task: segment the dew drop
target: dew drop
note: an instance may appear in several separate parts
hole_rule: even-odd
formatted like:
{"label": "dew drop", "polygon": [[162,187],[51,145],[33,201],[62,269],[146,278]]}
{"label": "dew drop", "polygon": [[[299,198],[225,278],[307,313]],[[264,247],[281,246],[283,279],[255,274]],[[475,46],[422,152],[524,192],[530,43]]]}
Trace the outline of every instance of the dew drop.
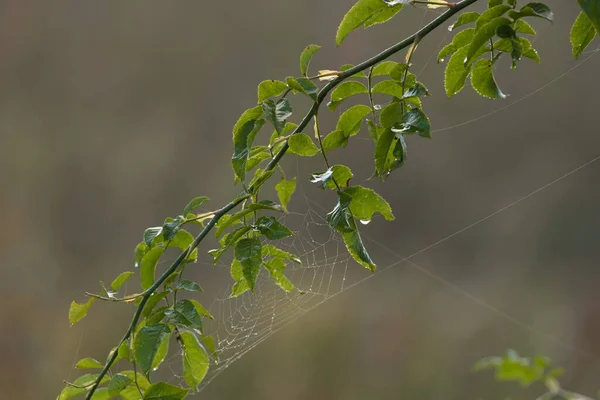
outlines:
{"label": "dew drop", "polygon": [[455,25],[453,24],[452,24],[448,26],[448,30],[451,31],[453,30]]}
{"label": "dew drop", "polygon": [[370,223],[372,221],[370,220],[360,220],[360,223],[364,225],[366,225]]}

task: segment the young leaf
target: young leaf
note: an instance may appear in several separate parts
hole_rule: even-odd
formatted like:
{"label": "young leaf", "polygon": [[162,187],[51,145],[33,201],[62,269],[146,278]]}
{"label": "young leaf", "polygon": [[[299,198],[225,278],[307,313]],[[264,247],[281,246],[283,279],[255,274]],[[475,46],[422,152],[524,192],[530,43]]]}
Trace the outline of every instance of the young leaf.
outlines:
{"label": "young leaf", "polygon": [[306,47],[303,51],[300,57],[300,66],[301,74],[305,76],[307,75],[308,68],[311,60],[313,56],[321,47],[322,46],[311,44]]}
{"label": "young leaf", "polygon": [[354,217],[362,221],[370,221],[375,213],[380,213],[386,220],[390,221],[395,219],[390,206],[382,197],[371,189],[360,186],[352,186],[345,189],[343,192],[351,198],[350,209]]}
{"label": "young leaf", "polygon": [[370,107],[363,105],[357,105],[352,107],[343,113],[340,117],[337,123],[336,130],[342,131],[347,138],[356,134],[357,134],[361,127],[362,121],[365,117],[371,113]]}
{"label": "young leaf", "polygon": [[149,326],[144,326],[135,334],[135,338],[133,346],[135,359],[140,370],[146,375],[148,375],[150,371],[156,354],[163,340],[171,334],[170,328],[164,324],[156,324]]}
{"label": "young leaf", "polygon": [[298,133],[293,135],[288,139],[288,143],[290,152],[302,156],[313,156],[319,152],[319,150],[312,140],[308,135],[302,133]]}
{"label": "young leaf", "polygon": [[281,95],[287,88],[286,83],[276,80],[265,80],[259,84],[257,91],[258,102],[261,103],[267,99],[271,97],[275,97]]}
{"label": "young leaf", "polygon": [[340,146],[345,147],[348,142],[348,138],[342,130],[335,130],[327,135],[323,140],[323,151],[328,152]]}
{"label": "young leaf", "polygon": [[198,385],[200,384],[205,377],[209,369],[209,365],[210,361],[208,356],[199,342],[195,334],[185,331],[180,334],[183,350],[183,362],[184,378],[188,386],[193,390],[197,390]]}
{"label": "young leaf", "polygon": [[368,90],[366,86],[360,82],[352,81],[347,81],[342,83],[335,89],[333,91],[331,95],[331,101],[327,105],[332,111],[344,100],[352,96],[359,94],[367,94]]}
{"label": "young leaf", "polygon": [[534,29],[529,23],[522,19],[520,19],[515,22],[515,31],[518,33],[536,35],[536,31]]}
{"label": "young leaf", "polygon": [[581,8],[585,13],[591,22],[594,26],[598,34],[600,34],[600,3],[596,0],[577,0]]}
{"label": "young leaf", "polygon": [[302,77],[299,78],[287,77],[286,82],[289,87],[298,92],[305,94],[313,100],[317,99],[318,88],[312,81],[306,78]]}
{"label": "young leaf", "polygon": [[95,302],[96,298],[91,298],[85,303],[79,303],[72,301],[69,312],[69,321],[71,326],[86,316],[91,306]]}
{"label": "young leaf", "polygon": [[361,265],[368,269],[372,272],[375,272],[376,265],[368,254],[358,231],[356,230],[350,232],[344,233],[342,235],[347,248],[352,257]]}
{"label": "young leaf", "polygon": [[100,369],[104,367],[104,365],[95,359],[90,357],[89,357],[79,360],[75,366],[75,368],[80,369]]}
{"label": "young leaf", "polygon": [[[345,64],[340,67],[340,71],[346,71],[350,69],[355,67],[355,65],[351,64]],[[367,76],[364,72],[360,71],[362,72],[358,72],[350,77],[351,78],[367,78]]]}
{"label": "young leaf", "polygon": [[274,258],[269,260],[265,261],[265,267],[269,272],[270,276],[275,282],[280,287],[287,292],[293,291],[295,287],[283,273],[286,266],[286,264],[284,260],[280,258]]}
{"label": "young leaf", "polygon": [[267,257],[279,258],[292,261],[298,264],[302,264],[301,260],[296,256],[290,253],[278,248],[271,244],[265,244],[262,248],[262,257],[266,258]]}
{"label": "young leaf", "polygon": [[243,275],[251,291],[254,290],[255,283],[259,273],[262,260],[261,254],[262,246],[260,239],[256,238],[246,238],[237,242],[235,249],[235,259],[241,264]]}
{"label": "young leaf", "polygon": [[174,290],[182,290],[196,292],[202,292],[202,289],[199,284],[190,280],[181,280],[181,281],[176,284],[176,285],[171,288]]}
{"label": "young leaf", "polygon": [[336,36],[336,44],[340,46],[349,33],[363,25],[378,13],[385,9],[388,5],[381,0],[359,0],[346,14],[338,28]]}
{"label": "young leaf", "polygon": [[472,61],[479,53],[481,49],[487,42],[494,37],[498,28],[505,25],[510,25],[512,21],[507,18],[503,17],[499,17],[493,19],[482,26],[476,33],[471,43],[468,48],[468,51],[466,55],[466,60],[463,62],[466,64]]}
{"label": "young leaf", "polygon": [[212,320],[214,320],[214,318],[210,312],[205,308],[197,301],[192,299],[190,301],[194,306],[198,314],[202,316],[206,317]]}
{"label": "young leaf", "polygon": [[256,222],[255,226],[258,231],[270,240],[278,240],[287,237],[294,235],[287,227],[282,224],[274,217],[270,217],[262,216]]}
{"label": "young leaf", "polygon": [[344,165],[332,165],[328,170],[324,172],[320,172],[312,174],[311,178],[311,182],[319,185],[323,189],[328,188],[333,190],[337,189],[336,183],[340,188],[347,187],[349,181],[353,176],[351,169]]}
{"label": "young leaf", "polygon": [[183,400],[187,395],[190,389],[185,389],[162,382],[158,382],[150,386],[144,394],[143,400]]}
{"label": "young leaf", "polygon": [[570,34],[570,39],[572,46],[573,58],[578,59],[582,53],[596,36],[597,32],[589,18],[584,12],[580,12],[572,27]]}
{"label": "young leaf", "polygon": [[474,90],[482,96],[492,99],[503,99],[507,97],[499,88],[493,76],[493,64],[491,60],[480,59],[473,68],[471,76],[471,82]]}
{"label": "young leaf", "polygon": [[287,118],[292,115],[292,109],[287,99],[280,99],[276,104],[271,100],[267,100],[262,103],[265,119],[272,123],[279,134],[283,131],[284,127],[285,127]]}
{"label": "young leaf", "polygon": [[494,19],[503,15],[512,8],[508,5],[501,4],[496,6],[489,8],[484,12],[480,16],[477,20],[475,29],[478,31],[486,24]]}
{"label": "young leaf", "polygon": [[479,17],[481,15],[477,12],[466,12],[462,14],[461,14],[457,22],[450,26],[449,29],[451,31],[461,26],[471,23],[475,22]]}
{"label": "young leaf", "polygon": [[190,201],[186,206],[183,211],[183,215],[185,216],[187,215],[206,202],[210,200],[208,199],[210,198],[202,196],[204,197],[197,197]]}
{"label": "young leaf", "polygon": [[155,280],[155,271],[157,263],[164,251],[164,248],[157,247],[149,251],[143,258],[141,264],[140,270],[140,274],[141,286],[145,290],[152,286]]}
{"label": "young leaf", "polygon": [[471,43],[474,36],[475,30],[474,28],[470,28],[462,31],[456,34],[451,43],[442,48],[438,55],[438,63],[444,61],[444,59],[453,54],[459,49]]}
{"label": "young leaf", "polygon": [[[394,16],[403,8],[403,1],[397,2],[399,1],[395,1],[396,4],[390,5],[379,12],[370,18],[364,23],[364,27],[367,28],[374,25],[384,23],[391,19]],[[391,2],[385,1],[389,4]]]}
{"label": "young leaf", "polygon": [[471,64],[465,64],[464,61],[469,50],[469,46],[464,46],[454,53],[449,60],[445,70],[445,74],[444,85],[447,96],[450,97],[460,92],[464,87],[467,78],[470,72]]}
{"label": "young leaf", "polygon": [[[244,182],[246,174],[246,165],[252,144],[257,133],[264,124],[264,120],[260,119],[261,120],[249,120],[235,131],[233,140],[234,144],[234,153],[231,160],[233,170],[240,181]],[[262,108],[261,106],[256,106]]]}
{"label": "young leaf", "polygon": [[275,186],[278,196],[280,202],[285,211],[287,212],[287,206],[292,196],[296,189],[296,179],[295,177],[289,181],[284,179],[283,179],[276,184]]}
{"label": "young leaf", "polygon": [[107,389],[109,393],[109,397],[106,399],[110,399],[112,396],[116,396],[132,382],[132,379],[125,375],[120,373],[118,373],[113,375],[108,385]]}

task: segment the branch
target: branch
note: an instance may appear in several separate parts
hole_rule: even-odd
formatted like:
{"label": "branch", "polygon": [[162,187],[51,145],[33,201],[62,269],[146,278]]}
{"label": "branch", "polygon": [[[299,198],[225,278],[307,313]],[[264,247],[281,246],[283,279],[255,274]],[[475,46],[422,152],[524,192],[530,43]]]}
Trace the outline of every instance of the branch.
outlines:
{"label": "branch", "polygon": [[[442,14],[414,34],[367,60],[345,71],[329,82],[320,90],[314,103],[302,120],[290,136],[303,131],[318,111],[321,104],[329,92],[339,84],[355,74],[363,71],[377,64],[409,46],[418,38],[419,40],[423,38],[457,13],[479,0],[463,0],[455,4]],[[126,332],[116,348],[127,341],[132,334],[138,322],[147,301],[165,280],[179,268],[187,257],[201,242],[221,218],[248,198],[248,192],[243,194],[214,213],[214,215],[190,245],[154,283],[144,294],[140,303],[137,308]],[[107,373],[116,360],[118,351],[114,351],[110,358],[106,363],[87,395],[85,400],[90,400],[102,379]],[[270,171],[276,167],[289,148],[287,140],[266,167],[265,171]],[[250,186],[247,190],[250,194],[256,187]]]}

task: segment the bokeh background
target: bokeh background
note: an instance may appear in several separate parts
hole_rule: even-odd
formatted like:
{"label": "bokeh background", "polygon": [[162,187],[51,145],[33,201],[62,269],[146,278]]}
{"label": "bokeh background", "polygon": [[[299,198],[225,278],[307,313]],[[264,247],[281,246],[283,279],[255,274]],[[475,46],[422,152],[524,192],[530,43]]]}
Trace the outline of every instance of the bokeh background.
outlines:
{"label": "bokeh background", "polygon": [[[241,2],[174,1],[73,1],[5,0],[0,2],[0,221],[1,304],[0,309],[0,399],[52,399],[59,393],[64,379],[74,379],[73,361],[88,355],[102,359],[123,333],[132,310],[124,306],[96,304],[90,315],[72,329],[67,320],[68,303],[132,266],[132,252],[144,229],[178,213],[191,197],[207,195],[216,208],[235,195],[230,167],[231,127],[241,112],[255,103],[255,89],[261,80],[298,74],[298,55],[307,43],[324,45],[313,61],[313,70],[360,62],[412,32],[437,14],[408,8],[386,25],[352,33],[341,48],[334,47],[335,29],[353,0],[318,1],[252,0]],[[468,399],[530,398],[539,393],[495,384],[490,373],[472,374],[471,367],[478,359],[514,348],[524,355],[547,354],[569,371],[563,381],[568,388],[593,396],[600,388],[600,245],[600,163],[595,163],[412,259],[424,270],[404,263],[390,268],[327,302],[285,327],[232,365],[196,397],[210,399]],[[575,1],[549,0],[556,22],[534,21],[540,37],[535,44],[542,58],[542,66],[525,59],[515,72],[502,64],[496,74],[509,99],[500,102],[480,98],[469,89],[448,101],[442,86],[443,67],[430,58],[450,36],[444,27],[422,41],[413,61],[433,96],[424,101],[434,129],[454,128],[434,132],[432,141],[409,137],[409,162],[384,184],[366,181],[392,203],[397,219],[390,224],[380,219],[363,228],[367,235],[401,255],[410,255],[519,199],[599,155],[600,141],[599,57],[593,57],[541,91],[522,99],[579,63],[571,58],[568,31],[579,10]],[[362,183],[371,174],[371,143],[357,140],[344,151],[332,153],[333,162],[349,163]],[[402,258],[368,242],[371,254],[382,268]],[[298,160],[299,179],[308,187],[308,173],[322,168],[318,160]],[[318,190],[310,192],[316,202],[329,209],[334,199]],[[224,283],[208,274],[203,286]],[[324,124],[327,132],[334,123],[335,112]],[[298,119],[306,103],[298,102],[295,115]],[[283,163],[293,174],[297,160]],[[520,99],[519,103],[479,119]]]}

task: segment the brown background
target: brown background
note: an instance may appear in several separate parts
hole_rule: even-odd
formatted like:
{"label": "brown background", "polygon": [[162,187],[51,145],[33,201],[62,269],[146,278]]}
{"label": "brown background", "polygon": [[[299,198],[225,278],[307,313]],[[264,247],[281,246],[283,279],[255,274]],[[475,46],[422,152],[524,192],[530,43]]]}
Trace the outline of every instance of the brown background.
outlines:
{"label": "brown background", "polygon": [[[62,379],[74,379],[73,360],[90,354],[101,359],[123,334],[131,309],[112,305],[95,307],[91,315],[71,329],[66,316],[70,301],[131,267],[132,251],[145,228],[177,213],[190,198],[207,194],[215,208],[229,200],[236,191],[230,183],[231,127],[240,113],[255,102],[255,87],[260,80],[298,74],[298,54],[309,42],[325,45],[313,62],[313,67],[333,69],[344,63],[357,63],[414,31],[423,21],[423,10],[406,9],[387,25],[353,33],[342,47],[334,48],[335,28],[353,0],[326,1],[252,0],[240,2],[176,1],[65,1],[7,0],[0,2],[0,229],[1,294],[0,399],[50,399],[60,391]],[[502,213],[419,255],[413,261],[445,279],[443,283],[406,264],[386,270],[298,319],[227,369],[197,397],[215,399],[430,399],[501,398],[514,388],[495,385],[490,374],[472,375],[471,367],[479,358],[513,348],[526,355],[546,353],[569,371],[564,380],[566,386],[592,396],[600,387],[600,303],[598,257],[600,219],[598,178],[600,164],[593,164]],[[573,72],[513,106],[460,127],[435,133],[432,141],[409,137],[409,163],[385,184],[367,182],[391,202],[397,218],[392,224],[378,220],[365,228],[366,234],[403,255],[411,254],[501,208],[599,155],[598,57],[593,57]],[[433,96],[426,100],[426,109],[436,130],[471,120],[522,98],[578,63],[571,58],[567,32],[578,11],[575,1],[549,0],[557,18],[553,25],[535,20],[542,66],[527,60],[514,72],[504,63],[497,69],[498,80],[510,97],[504,101],[484,100],[468,90],[449,101],[442,92],[443,66],[427,61],[447,34],[445,27],[424,40],[413,62]],[[356,170],[359,183],[371,173],[371,143],[357,140],[343,152],[332,153],[333,162],[346,162]],[[370,251],[381,267],[400,259],[371,243]],[[299,168],[306,187],[308,173],[321,168],[320,161],[301,159]],[[331,198],[314,190],[314,200],[330,208]],[[297,104],[295,118],[299,118],[304,103]],[[296,161],[283,163],[293,173]],[[330,130],[335,114],[323,124]],[[482,306],[481,299],[500,311]],[[518,390],[513,398],[527,398]],[[524,322],[523,326],[499,314]]]}

